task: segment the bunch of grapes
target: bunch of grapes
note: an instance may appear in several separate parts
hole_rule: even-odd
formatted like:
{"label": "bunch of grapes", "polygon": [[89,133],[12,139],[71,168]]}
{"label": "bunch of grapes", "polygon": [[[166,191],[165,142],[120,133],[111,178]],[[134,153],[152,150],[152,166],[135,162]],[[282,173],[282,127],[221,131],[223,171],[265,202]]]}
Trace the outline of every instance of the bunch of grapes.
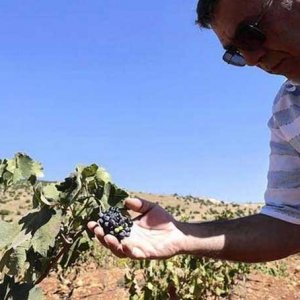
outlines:
{"label": "bunch of grapes", "polygon": [[131,228],[133,224],[132,220],[127,216],[125,216],[121,213],[120,208],[114,207],[110,207],[109,209],[99,214],[99,218],[98,222],[102,227],[104,231],[105,235],[110,234],[116,237],[119,241],[126,237],[130,237]]}

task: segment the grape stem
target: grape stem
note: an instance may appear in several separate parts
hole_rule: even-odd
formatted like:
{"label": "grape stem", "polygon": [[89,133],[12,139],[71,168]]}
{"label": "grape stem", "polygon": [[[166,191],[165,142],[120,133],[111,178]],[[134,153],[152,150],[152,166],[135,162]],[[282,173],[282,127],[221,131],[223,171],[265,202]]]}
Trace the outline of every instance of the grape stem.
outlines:
{"label": "grape stem", "polygon": [[84,210],[88,207],[88,204],[90,204],[89,199],[90,201],[90,197],[86,197],[86,199],[88,199],[85,203],[82,208],[79,212],[79,213],[73,215],[73,217],[69,225],[68,226],[68,230],[70,231],[77,217],[81,215]]}
{"label": "grape stem", "polygon": [[[63,254],[64,254],[69,251],[69,250],[72,245],[81,235],[85,229],[81,229],[81,230],[77,232],[74,236],[67,239],[63,238],[64,244],[64,245],[59,252],[56,257],[53,258],[45,271],[40,277],[34,284],[35,285],[39,284],[39,283],[47,277],[50,271],[57,263]],[[68,240],[71,239],[73,240],[73,243],[69,243]]]}

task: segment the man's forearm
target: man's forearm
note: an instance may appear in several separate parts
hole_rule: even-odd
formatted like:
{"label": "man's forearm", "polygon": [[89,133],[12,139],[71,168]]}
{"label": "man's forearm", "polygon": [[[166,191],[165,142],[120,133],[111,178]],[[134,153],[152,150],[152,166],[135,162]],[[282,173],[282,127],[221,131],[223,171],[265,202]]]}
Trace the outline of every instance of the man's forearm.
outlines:
{"label": "man's forearm", "polygon": [[198,255],[236,261],[253,262],[269,261],[278,259],[300,252],[300,225],[296,225],[260,214],[241,218],[232,220],[197,223],[180,223],[180,229],[185,233],[186,238],[183,244],[183,252]]}

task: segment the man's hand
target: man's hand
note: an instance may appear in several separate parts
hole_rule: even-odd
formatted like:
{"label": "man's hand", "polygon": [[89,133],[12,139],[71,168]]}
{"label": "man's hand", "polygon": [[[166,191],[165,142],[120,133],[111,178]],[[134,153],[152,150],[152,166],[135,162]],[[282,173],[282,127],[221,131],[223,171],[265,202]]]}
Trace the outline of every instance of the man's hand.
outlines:
{"label": "man's hand", "polygon": [[127,198],[125,202],[126,207],[141,214],[134,222],[130,236],[119,242],[116,237],[108,234],[104,236],[103,230],[99,224],[95,222],[88,222],[88,228],[94,233],[97,238],[104,246],[108,248],[118,257],[127,257],[135,259],[154,258],[158,259],[163,258],[167,258],[178,254],[182,251],[185,237],[178,227],[179,223],[168,213],[163,208],[156,204],[137,198]]}
{"label": "man's hand", "polygon": [[120,257],[127,257],[135,259],[152,258],[152,259],[167,258],[182,253],[228,260],[247,262],[258,262],[269,261],[286,257],[286,256],[300,252],[300,226],[261,214],[254,215],[230,220],[203,222],[198,223],[178,222],[160,206],[144,200],[138,199],[127,199],[125,203],[128,208],[142,214],[134,222],[130,237],[124,239],[120,242],[112,235],[104,235],[102,228],[95,222],[89,222],[88,226],[90,230],[94,232],[99,241],[116,255]]}

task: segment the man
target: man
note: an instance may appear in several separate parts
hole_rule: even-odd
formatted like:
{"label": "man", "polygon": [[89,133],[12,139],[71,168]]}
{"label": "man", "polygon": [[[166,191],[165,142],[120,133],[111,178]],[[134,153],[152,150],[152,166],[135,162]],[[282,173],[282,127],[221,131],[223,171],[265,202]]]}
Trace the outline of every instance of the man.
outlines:
{"label": "man", "polygon": [[259,214],[233,220],[196,223],[178,222],[160,206],[140,199],[126,199],[127,207],[143,215],[135,222],[130,237],[119,242],[116,238],[110,235],[104,236],[102,228],[94,222],[90,222],[88,226],[93,231],[100,242],[118,256],[136,259],[149,258],[167,258],[181,253],[247,262],[257,262],[275,260],[300,252],[300,84],[300,49],[300,0],[200,0],[197,10],[199,26],[213,29],[226,51],[222,58],[228,63],[238,66],[256,66],[271,74],[280,74],[289,78],[279,92],[274,103],[273,115],[269,123],[272,135],[271,140],[270,170],[268,176],[268,186],[265,196],[266,204]]}

